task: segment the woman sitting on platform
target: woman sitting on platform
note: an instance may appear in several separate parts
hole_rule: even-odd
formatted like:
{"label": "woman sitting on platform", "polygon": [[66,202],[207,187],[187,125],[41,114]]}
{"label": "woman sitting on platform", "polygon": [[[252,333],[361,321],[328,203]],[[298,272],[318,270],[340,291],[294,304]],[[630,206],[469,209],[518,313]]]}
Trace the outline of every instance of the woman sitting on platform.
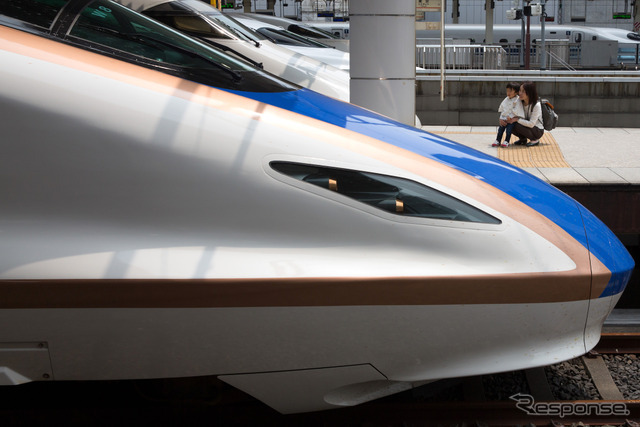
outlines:
{"label": "woman sitting on platform", "polygon": [[524,113],[524,117],[519,118],[507,119],[508,123],[516,122],[512,134],[519,138],[514,144],[519,145],[535,146],[539,144],[541,138],[544,133],[544,128],[542,118],[542,111],[540,103],[538,101],[538,96],[535,84],[531,81],[527,81],[520,86],[519,99],[523,103]]}

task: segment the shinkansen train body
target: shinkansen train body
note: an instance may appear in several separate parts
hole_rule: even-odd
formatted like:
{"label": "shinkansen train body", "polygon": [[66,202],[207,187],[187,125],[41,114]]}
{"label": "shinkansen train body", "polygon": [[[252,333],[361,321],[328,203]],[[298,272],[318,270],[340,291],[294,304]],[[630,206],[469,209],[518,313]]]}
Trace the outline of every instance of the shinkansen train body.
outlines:
{"label": "shinkansen train body", "polygon": [[[553,49],[559,58],[579,67],[590,68],[616,68],[626,64],[638,64],[639,58],[640,35],[636,33],[619,29],[563,25],[545,25],[545,40],[550,42],[566,41],[566,56],[562,58],[558,49]],[[445,26],[445,38],[469,41],[474,44],[485,44],[485,25],[471,25],[451,24]],[[514,46],[524,40],[521,25],[496,25],[493,29],[493,45],[500,45],[511,44],[509,52],[514,53]],[[542,35],[541,25],[530,25],[530,39],[534,49],[540,46]],[[439,38],[439,32],[431,30],[416,30],[417,39]],[[602,42],[610,42],[611,46],[604,46]]]}
{"label": "shinkansen train body", "polygon": [[318,29],[304,22],[291,19],[255,13],[244,14],[243,15],[259,21],[265,22],[274,25],[279,26],[292,33],[315,40],[345,52],[349,52],[349,40],[337,36],[327,31]]}
{"label": "shinkansen train body", "polygon": [[235,20],[263,35],[275,43],[281,46],[299,53],[316,59],[320,61],[342,70],[349,70],[350,66],[350,56],[348,52],[342,51],[309,38],[299,35],[287,30],[280,26],[257,20],[250,15],[235,13],[233,16]]}
{"label": "shinkansen train body", "polygon": [[[622,43],[640,43],[640,35],[635,32],[612,28],[563,25],[547,24],[545,28],[545,39],[565,39],[577,43],[583,40],[610,40]],[[445,37],[448,38],[469,40],[473,43],[484,43],[486,27],[482,24],[445,24]],[[493,31],[494,43],[515,43],[522,39],[522,30],[520,24],[515,25],[493,25]],[[349,38],[349,22],[319,22],[308,22],[307,24],[319,29],[329,32],[340,38]],[[416,30],[416,38],[440,38],[440,30]],[[532,40],[541,38],[541,25],[530,25],[530,32]]]}
{"label": "shinkansen train body", "polygon": [[278,45],[259,33],[243,25],[228,15],[222,13],[212,6],[200,0],[120,0],[119,3],[153,18],[177,30],[226,50],[230,54],[249,60],[262,67],[267,71],[291,82],[329,96],[349,102],[349,73],[326,63]]}
{"label": "shinkansen train body", "polygon": [[33,381],[136,379],[215,376],[286,414],[353,405],[428,381],[541,366],[583,355],[597,343],[603,323],[623,291],[635,263],[610,230],[576,201],[526,172],[477,151],[357,107],[280,80],[108,0],[13,0],[0,3],[0,116],[2,120],[0,197],[0,384],[11,386]]}
{"label": "shinkansen train body", "polygon": [[[622,29],[548,24],[545,28],[545,40],[550,41],[562,40],[567,42],[571,48],[577,47],[597,50],[602,49],[602,45],[589,44],[593,41],[607,41],[617,43],[609,57],[600,54],[596,62],[588,65],[607,67],[615,67],[625,64],[638,64],[639,58],[640,34]],[[445,38],[454,42],[470,42],[474,44],[485,44],[485,26],[473,24],[445,24]],[[518,25],[494,25],[493,30],[493,45],[499,45],[520,43],[524,39],[522,35],[522,26]],[[349,22],[314,22],[310,25],[343,38],[349,38]],[[440,30],[416,30],[416,38],[419,43],[427,43],[431,40],[440,40]],[[534,46],[540,43],[542,37],[540,25],[530,25],[530,38]],[[510,46],[511,53],[515,47]],[[591,57],[589,61],[595,61]]]}
{"label": "shinkansen train body", "polygon": [[[607,28],[546,24],[545,29],[545,38],[549,40],[560,39],[575,43],[579,43],[586,40],[607,40],[633,44],[640,44],[640,37],[634,32]],[[485,25],[459,24],[446,24],[445,29],[445,37],[449,38],[469,40],[473,43],[485,43]],[[494,25],[493,30],[493,43],[515,43],[522,40],[522,26],[518,25]],[[440,38],[439,30],[416,30],[416,38]],[[531,40],[541,39],[541,25],[530,25],[530,32]]]}

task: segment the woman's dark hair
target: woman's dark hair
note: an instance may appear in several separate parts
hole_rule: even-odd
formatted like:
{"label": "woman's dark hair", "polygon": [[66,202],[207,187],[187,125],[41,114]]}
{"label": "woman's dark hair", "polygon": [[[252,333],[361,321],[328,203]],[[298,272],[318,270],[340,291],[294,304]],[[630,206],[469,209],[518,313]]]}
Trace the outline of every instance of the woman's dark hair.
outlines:
{"label": "woman's dark hair", "polygon": [[509,82],[506,86],[507,89],[511,89],[516,91],[517,92],[519,91],[521,84],[516,82]]}
{"label": "woman's dark hair", "polygon": [[534,82],[530,81],[527,81],[522,83],[522,88],[528,96],[530,105],[535,105],[538,101],[538,96],[536,87]]}

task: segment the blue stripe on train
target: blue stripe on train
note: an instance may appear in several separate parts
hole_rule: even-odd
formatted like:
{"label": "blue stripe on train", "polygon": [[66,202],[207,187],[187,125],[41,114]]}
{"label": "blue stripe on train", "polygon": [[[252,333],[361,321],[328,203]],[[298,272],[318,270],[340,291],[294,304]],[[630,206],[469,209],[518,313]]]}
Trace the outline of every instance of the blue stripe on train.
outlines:
{"label": "blue stripe on train", "polygon": [[[365,109],[327,97],[306,89],[291,92],[265,93],[233,92],[240,95],[366,135],[434,160],[468,174],[492,185],[541,213],[559,226],[588,249],[612,271],[612,277],[601,297],[615,295],[624,289],[634,265],[633,259],[612,232],[592,214],[567,195],[541,180],[503,161],[463,145],[400,123]],[[588,240],[585,234],[585,227],[589,234]]]}

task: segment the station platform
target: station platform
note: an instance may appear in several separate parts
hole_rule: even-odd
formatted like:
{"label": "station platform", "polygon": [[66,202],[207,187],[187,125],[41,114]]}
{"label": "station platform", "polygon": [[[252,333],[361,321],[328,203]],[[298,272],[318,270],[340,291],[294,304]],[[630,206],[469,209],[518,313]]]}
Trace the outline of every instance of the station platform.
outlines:
{"label": "station platform", "polygon": [[491,147],[497,132],[497,126],[423,126],[422,129],[468,146],[501,159],[525,170],[553,185],[562,186],[628,186],[640,185],[640,128],[587,128],[559,127],[544,134],[539,146],[531,147],[510,145],[506,148]]}

